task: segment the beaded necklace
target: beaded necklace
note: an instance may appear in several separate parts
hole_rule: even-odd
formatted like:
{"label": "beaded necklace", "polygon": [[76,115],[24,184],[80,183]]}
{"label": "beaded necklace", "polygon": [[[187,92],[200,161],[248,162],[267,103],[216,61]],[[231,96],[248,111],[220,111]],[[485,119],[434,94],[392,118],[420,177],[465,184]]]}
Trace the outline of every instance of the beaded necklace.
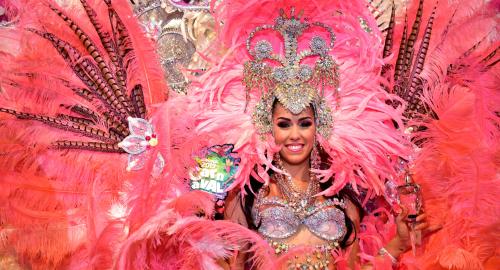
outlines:
{"label": "beaded necklace", "polygon": [[285,200],[293,210],[298,217],[303,218],[308,215],[308,210],[313,206],[316,199],[313,195],[318,194],[320,187],[315,175],[312,173],[310,173],[310,179],[308,183],[308,186],[305,192],[301,192],[299,188],[296,187],[292,180],[291,176],[283,167],[281,159],[278,158],[277,167],[285,173],[283,174],[275,174],[274,177],[279,188]]}

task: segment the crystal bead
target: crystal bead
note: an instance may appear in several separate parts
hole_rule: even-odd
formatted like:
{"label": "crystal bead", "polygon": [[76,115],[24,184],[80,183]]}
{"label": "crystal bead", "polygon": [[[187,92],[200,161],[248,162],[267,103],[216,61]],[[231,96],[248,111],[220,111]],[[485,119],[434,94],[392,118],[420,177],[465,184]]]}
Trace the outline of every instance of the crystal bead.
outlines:
{"label": "crystal bead", "polygon": [[304,207],[307,205],[307,199],[303,199],[302,201],[301,199],[301,206]]}

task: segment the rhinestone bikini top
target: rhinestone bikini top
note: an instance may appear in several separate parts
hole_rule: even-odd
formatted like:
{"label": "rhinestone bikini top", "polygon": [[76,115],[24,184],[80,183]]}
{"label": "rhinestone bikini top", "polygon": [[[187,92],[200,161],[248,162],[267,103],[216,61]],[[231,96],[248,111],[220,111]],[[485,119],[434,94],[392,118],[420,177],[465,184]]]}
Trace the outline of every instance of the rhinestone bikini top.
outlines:
{"label": "rhinestone bikini top", "polygon": [[338,241],[343,238],[346,233],[345,217],[343,211],[335,206],[344,208],[346,203],[336,198],[326,200],[315,204],[304,211],[300,214],[295,212],[293,208],[287,202],[280,198],[276,197],[264,198],[262,188],[258,194],[256,202],[252,210],[253,223],[259,225],[258,232],[265,237],[272,239],[284,239],[290,237],[299,231],[300,226],[303,225],[311,232],[318,237],[327,241]]}

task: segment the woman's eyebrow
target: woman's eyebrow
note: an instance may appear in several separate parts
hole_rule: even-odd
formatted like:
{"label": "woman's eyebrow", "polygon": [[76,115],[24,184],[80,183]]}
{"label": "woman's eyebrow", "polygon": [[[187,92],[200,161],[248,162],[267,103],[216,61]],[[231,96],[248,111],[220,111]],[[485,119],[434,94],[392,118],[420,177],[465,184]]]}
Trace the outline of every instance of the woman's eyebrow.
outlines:
{"label": "woman's eyebrow", "polygon": [[308,116],[306,117],[299,118],[299,121],[306,120],[312,119],[310,118],[312,117]]}
{"label": "woman's eyebrow", "polygon": [[291,121],[291,119],[284,117],[278,117],[278,121],[279,119]]}

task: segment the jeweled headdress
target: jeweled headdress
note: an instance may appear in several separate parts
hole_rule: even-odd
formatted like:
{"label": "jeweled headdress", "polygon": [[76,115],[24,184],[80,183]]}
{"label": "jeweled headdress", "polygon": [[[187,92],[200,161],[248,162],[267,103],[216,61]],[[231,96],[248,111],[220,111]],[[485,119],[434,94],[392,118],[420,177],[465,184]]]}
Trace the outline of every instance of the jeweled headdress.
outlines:
{"label": "jeweled headdress", "polygon": [[[244,64],[244,81],[246,88],[247,101],[251,90],[258,89],[264,93],[255,108],[253,115],[253,120],[260,134],[270,133],[272,129],[271,109],[276,99],[287,109],[294,114],[298,114],[308,106],[312,106],[316,117],[318,131],[323,137],[328,138],[333,125],[331,110],[324,98],[324,88],[329,87],[337,89],[339,83],[338,66],[335,61],[328,53],[334,45],[335,35],[330,26],[317,22],[310,23],[301,20],[301,14],[295,16],[293,7],[288,17],[282,9],[274,25],[265,25],[255,28],[250,34],[246,42],[246,47],[253,59]],[[273,30],[278,32],[283,37],[284,43],[284,56],[274,53],[272,44],[267,40],[259,40],[251,49],[251,42],[258,31]],[[306,30],[313,27],[323,28],[329,35],[329,41],[318,35],[313,36],[309,43],[309,48],[299,52],[298,39]],[[319,57],[313,67],[303,63],[302,60],[309,57]],[[271,63],[277,63],[273,67]]]}

